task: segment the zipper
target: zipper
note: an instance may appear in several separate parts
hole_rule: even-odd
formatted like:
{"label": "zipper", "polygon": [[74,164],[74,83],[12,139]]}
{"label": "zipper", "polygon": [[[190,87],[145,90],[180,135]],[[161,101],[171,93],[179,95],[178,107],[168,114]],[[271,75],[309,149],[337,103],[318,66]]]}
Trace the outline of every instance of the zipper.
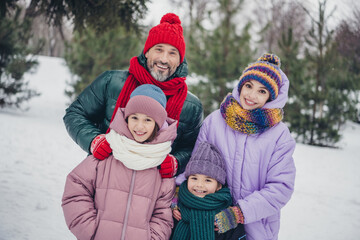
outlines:
{"label": "zipper", "polygon": [[124,219],[123,227],[121,236],[121,240],[125,240],[126,229],[127,227],[129,211],[130,211],[130,206],[132,199],[132,198],[134,187],[136,172],[135,170],[131,170],[133,171],[132,176],[131,182],[129,190],[129,195],[126,207],[126,211]]}

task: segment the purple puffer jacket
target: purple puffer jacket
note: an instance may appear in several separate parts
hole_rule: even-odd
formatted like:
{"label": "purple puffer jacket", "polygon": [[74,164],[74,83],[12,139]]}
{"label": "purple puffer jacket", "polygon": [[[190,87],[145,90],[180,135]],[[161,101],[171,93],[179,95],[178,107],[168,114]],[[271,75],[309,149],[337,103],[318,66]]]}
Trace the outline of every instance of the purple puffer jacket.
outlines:
{"label": "purple puffer jacket", "polygon": [[[111,155],[106,159],[102,161],[97,160],[91,155],[78,165],[67,177],[65,188],[62,201],[62,205],[66,222],[72,233],[79,239],[117,240],[124,239],[128,240],[149,239],[169,239],[173,225],[172,213],[170,208],[171,202],[175,192],[175,183],[174,179],[162,179],[160,175],[159,171],[156,167],[139,171],[129,169]],[[154,140],[151,144],[156,144],[159,139],[163,142],[166,141],[172,141],[176,138],[177,121],[168,119],[169,126],[159,132],[159,137]],[[120,125],[114,126],[119,122],[116,115],[111,128],[118,132],[118,129],[126,130]],[[124,113],[119,111],[118,116]]]}
{"label": "purple puffer jacket", "polygon": [[[223,119],[219,110],[211,114],[205,119],[200,131],[194,150],[195,151],[199,142],[206,141],[215,145],[219,148],[226,162],[227,170],[227,181],[233,197],[234,204],[238,204],[243,212],[245,219],[245,229],[248,240],[272,240],[277,239],[280,225],[280,210],[289,200],[294,190],[295,168],[294,161],[292,156],[295,148],[295,142],[285,124],[281,122],[261,134],[253,135],[247,135],[236,131],[229,127]],[[289,84],[287,77],[282,73],[283,84],[280,89],[279,96],[273,101],[266,104],[263,108],[283,108],[287,100],[287,95]],[[233,91],[233,95],[239,103],[239,94],[236,87]],[[182,181],[182,175],[177,181],[177,183]]]}

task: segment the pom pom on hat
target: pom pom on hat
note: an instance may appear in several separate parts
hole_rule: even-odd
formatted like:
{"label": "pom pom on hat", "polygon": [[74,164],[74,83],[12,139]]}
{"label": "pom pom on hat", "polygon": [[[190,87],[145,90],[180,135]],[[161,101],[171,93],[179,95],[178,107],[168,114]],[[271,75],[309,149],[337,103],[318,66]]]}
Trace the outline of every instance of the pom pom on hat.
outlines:
{"label": "pom pom on hat", "polygon": [[168,23],[173,24],[181,24],[181,22],[178,16],[177,15],[172,13],[167,13],[169,14],[165,14],[162,18],[161,17],[160,24],[168,22]]}
{"label": "pom pom on hat", "polygon": [[270,100],[274,100],[278,95],[279,91],[282,81],[280,71],[281,62],[279,57],[274,54],[265,53],[261,56],[256,62],[249,65],[243,72],[244,73],[241,75],[238,86],[239,93],[243,85],[247,82],[251,80],[255,80],[261,83],[267,88],[270,93]]}
{"label": "pom pom on hat", "polygon": [[158,87],[154,85],[150,84],[144,84],[139,86],[131,93],[130,98],[125,108],[125,118],[132,114],[137,113],[141,113],[153,118],[159,127],[160,128],[162,127],[167,117],[167,113],[165,109],[167,101],[166,97],[163,91]]}
{"label": "pom pom on hat", "polygon": [[264,54],[256,60],[259,61],[263,61],[268,62],[272,64],[273,64],[279,68],[281,67],[281,64],[280,59],[277,55],[273,54],[266,53]]}
{"label": "pom pom on hat", "polygon": [[201,142],[193,153],[187,165],[184,174],[187,179],[190,175],[197,174],[202,174],[213,178],[223,185],[226,183],[226,166],[222,156],[219,150],[213,145],[209,143],[205,142]]}
{"label": "pom pom on hat", "polygon": [[183,62],[185,54],[185,48],[186,50],[185,42],[183,34],[183,29],[181,25],[181,21],[177,15],[173,13],[167,13],[162,17],[159,25],[155,26],[151,29],[150,28],[149,34],[145,43],[144,49],[143,53],[145,54],[150,48],[157,44],[164,43],[169,44],[177,48],[179,52],[180,56],[180,62]]}

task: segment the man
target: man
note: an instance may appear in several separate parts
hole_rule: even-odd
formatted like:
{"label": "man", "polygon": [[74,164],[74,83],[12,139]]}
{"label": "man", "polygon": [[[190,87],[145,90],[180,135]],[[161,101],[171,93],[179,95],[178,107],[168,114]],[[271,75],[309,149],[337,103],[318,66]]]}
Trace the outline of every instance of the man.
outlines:
{"label": "man", "polygon": [[130,61],[130,66],[128,70],[118,70],[106,71],[94,80],[66,110],[64,121],[67,131],[76,143],[87,152],[91,153],[97,158],[102,160],[111,154],[111,149],[104,134],[108,129],[117,109],[125,107],[132,91],[138,86],[144,84],[153,84],[161,88],[167,97],[167,105],[166,110],[169,117],[179,121],[177,133],[177,137],[172,145],[172,150],[160,167],[160,172],[163,178],[172,177],[183,172],[189,159],[200,128],[203,117],[203,111],[201,103],[197,97],[187,91],[187,86],[185,82],[188,71],[185,57],[185,43],[180,19],[174,13],[168,13],[162,17],[160,24],[150,30],[142,53],[137,57],[133,57]]}

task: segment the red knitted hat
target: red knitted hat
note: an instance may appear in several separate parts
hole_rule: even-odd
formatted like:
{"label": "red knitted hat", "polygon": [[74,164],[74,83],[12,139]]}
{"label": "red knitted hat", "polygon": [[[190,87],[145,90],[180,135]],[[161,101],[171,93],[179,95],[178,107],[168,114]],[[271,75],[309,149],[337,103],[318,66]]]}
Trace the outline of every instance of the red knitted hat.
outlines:
{"label": "red knitted hat", "polygon": [[155,26],[151,29],[150,28],[149,34],[145,43],[144,49],[143,53],[145,54],[150,48],[157,44],[164,43],[170,44],[178,49],[180,56],[180,62],[182,63],[184,59],[185,53],[186,48],[183,33],[183,29],[181,25],[181,21],[177,15],[172,13],[166,13],[162,18],[159,25]]}

